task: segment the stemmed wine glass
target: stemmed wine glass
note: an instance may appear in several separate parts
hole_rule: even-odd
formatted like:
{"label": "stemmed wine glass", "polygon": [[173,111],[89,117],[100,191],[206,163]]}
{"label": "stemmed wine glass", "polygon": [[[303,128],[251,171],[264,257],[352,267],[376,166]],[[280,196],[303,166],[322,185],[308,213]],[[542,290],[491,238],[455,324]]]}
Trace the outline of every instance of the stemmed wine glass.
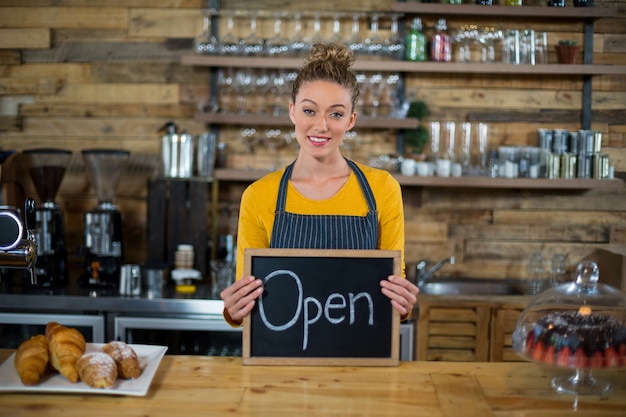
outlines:
{"label": "stemmed wine glass", "polygon": [[202,11],[203,15],[203,31],[199,36],[194,39],[194,49],[196,53],[203,54],[216,54],[219,50],[219,42],[212,32],[212,19],[216,14],[216,10],[208,7],[208,1],[204,0],[203,3],[203,7]]}
{"label": "stemmed wine glass", "polygon": [[258,114],[265,114],[267,110],[266,107],[267,95],[270,88],[270,80],[271,78],[266,69],[260,69],[254,78],[254,97],[253,97],[255,104],[254,112]]}
{"label": "stemmed wine glass", "polygon": [[270,128],[265,131],[265,136],[264,140],[267,145],[269,149],[270,154],[272,158],[268,167],[269,171],[275,171],[278,167],[280,163],[280,159],[278,153],[278,149],[285,141],[282,132],[280,128]]}
{"label": "stemmed wine glass", "polygon": [[389,37],[383,41],[383,54],[387,57],[393,59],[402,59],[404,49],[404,45],[399,33],[399,22],[400,14],[391,14],[391,29]]}
{"label": "stemmed wine glass", "polygon": [[331,42],[341,44],[345,43],[343,37],[342,39],[341,30],[341,20],[342,14],[340,13],[335,13],[334,15],[333,13],[333,18],[332,35],[330,39]]}
{"label": "stemmed wine glass", "polygon": [[264,51],[264,43],[263,39],[257,36],[257,16],[258,12],[254,11],[250,11],[250,31],[249,35],[242,40],[242,51],[244,55],[261,55]]}
{"label": "stemmed wine glass", "polygon": [[301,56],[307,48],[302,33],[302,13],[296,12],[294,15],[294,33],[290,40],[290,54],[297,56]]}
{"label": "stemmed wine glass", "polygon": [[360,13],[354,13],[352,16],[352,28],[351,35],[348,45],[355,55],[363,53],[364,47],[363,41],[361,40],[360,29]]}
{"label": "stemmed wine glass", "polygon": [[383,49],[383,44],[382,40],[379,35],[378,31],[379,25],[379,15],[375,13],[370,16],[371,21],[370,26],[370,35],[364,42],[364,48],[368,56],[373,57],[380,57],[381,53]]}
{"label": "stemmed wine glass", "polygon": [[313,34],[310,39],[307,43],[308,48],[317,43],[319,43],[323,42],[323,38],[321,34],[321,13],[317,12],[314,14],[313,25]]}
{"label": "stemmed wine glass", "polygon": [[288,53],[290,49],[289,40],[282,36],[282,12],[275,12],[274,29],[274,34],[272,38],[267,41],[266,46],[267,53],[271,56],[284,55]]}
{"label": "stemmed wine glass", "polygon": [[253,165],[254,153],[254,149],[258,141],[256,129],[252,127],[247,127],[240,130],[240,140],[244,145],[246,149],[247,158],[246,159],[246,165],[245,169],[250,170],[253,168],[254,164]]}
{"label": "stemmed wine glass", "polygon": [[227,32],[220,39],[220,43],[219,48],[221,55],[238,55],[241,50],[240,39],[234,36],[233,32],[234,22],[234,17],[237,11],[231,10],[226,11],[227,23]]}
{"label": "stemmed wine glass", "polygon": [[249,95],[254,91],[254,86],[252,70],[249,68],[243,68],[237,71],[234,86],[237,99],[237,112],[240,114],[245,114],[249,112],[251,104],[251,100],[249,100]]}
{"label": "stemmed wine glass", "polygon": [[218,78],[218,89],[219,101],[218,106],[221,113],[227,114],[235,112],[235,104],[236,98],[233,86],[234,82],[233,67],[219,69]]}

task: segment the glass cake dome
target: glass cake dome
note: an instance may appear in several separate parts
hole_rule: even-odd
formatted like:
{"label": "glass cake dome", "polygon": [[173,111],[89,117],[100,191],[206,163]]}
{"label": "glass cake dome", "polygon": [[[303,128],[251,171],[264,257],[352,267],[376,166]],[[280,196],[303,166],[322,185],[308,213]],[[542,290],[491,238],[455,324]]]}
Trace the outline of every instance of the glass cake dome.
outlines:
{"label": "glass cake dome", "polygon": [[557,377],[552,380],[552,387],[561,392],[579,395],[606,394],[612,390],[612,385],[598,380],[591,375],[593,369],[619,368],[626,365],[626,294],[608,285],[599,283],[599,272],[597,264],[592,261],[584,261],[577,265],[576,280],[553,287],[537,295],[522,312],[513,335],[513,347],[516,352],[526,359],[545,365],[572,369],[576,371],[571,377]]}

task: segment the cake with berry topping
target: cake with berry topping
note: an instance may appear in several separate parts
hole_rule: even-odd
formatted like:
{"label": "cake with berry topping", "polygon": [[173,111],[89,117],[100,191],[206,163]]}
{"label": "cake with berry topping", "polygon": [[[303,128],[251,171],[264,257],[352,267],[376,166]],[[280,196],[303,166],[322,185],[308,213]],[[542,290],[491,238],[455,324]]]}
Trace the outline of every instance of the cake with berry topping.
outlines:
{"label": "cake with berry topping", "polygon": [[625,323],[611,316],[594,313],[582,306],[579,310],[552,312],[542,317],[530,328],[526,337],[525,352],[527,356],[535,361],[562,367],[583,368],[608,368],[626,365],[626,327]]}

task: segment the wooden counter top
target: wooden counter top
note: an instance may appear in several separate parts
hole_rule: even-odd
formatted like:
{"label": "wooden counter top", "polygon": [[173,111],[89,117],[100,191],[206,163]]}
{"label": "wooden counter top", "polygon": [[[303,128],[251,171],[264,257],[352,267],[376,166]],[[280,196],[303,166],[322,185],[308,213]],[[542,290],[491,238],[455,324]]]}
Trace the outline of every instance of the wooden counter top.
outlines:
{"label": "wooden counter top", "polygon": [[[146,397],[132,397],[101,395],[35,394],[0,393],[0,416],[65,416],[70,417],[135,416],[139,417],[178,416],[275,416],[280,417],[313,416],[434,416],[438,417],[571,416],[576,409],[576,416],[603,417],[624,417],[626,412],[626,370],[596,373],[614,385],[614,391],[606,397],[591,396],[581,397],[556,393],[549,385],[554,376],[571,373],[542,367],[532,363],[475,363],[403,362],[397,367],[359,367],[243,366],[239,357],[165,356]],[[13,351],[0,350],[0,361],[5,361]]]}

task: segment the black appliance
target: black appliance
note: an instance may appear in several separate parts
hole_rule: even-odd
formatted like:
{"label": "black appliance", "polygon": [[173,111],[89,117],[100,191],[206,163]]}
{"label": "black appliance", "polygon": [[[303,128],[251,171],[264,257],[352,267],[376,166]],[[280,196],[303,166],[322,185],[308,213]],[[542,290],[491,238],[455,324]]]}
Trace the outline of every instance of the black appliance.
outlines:
{"label": "black appliance", "polygon": [[54,201],[70,160],[72,152],[67,150],[48,148],[39,148],[23,150],[23,162],[28,171],[40,200],[40,204],[35,208],[35,239],[37,246],[37,260],[35,265],[37,276],[37,286],[62,286],[67,283],[68,275],[67,254],[63,213]]}
{"label": "black appliance", "polygon": [[82,155],[88,177],[98,199],[98,204],[95,209],[84,214],[85,270],[79,279],[81,285],[100,287],[118,287],[120,271],[123,262],[122,223],[121,214],[113,202],[115,195],[116,189],[124,173],[126,163],[130,155],[130,151],[111,149],[88,149],[82,151]]}

